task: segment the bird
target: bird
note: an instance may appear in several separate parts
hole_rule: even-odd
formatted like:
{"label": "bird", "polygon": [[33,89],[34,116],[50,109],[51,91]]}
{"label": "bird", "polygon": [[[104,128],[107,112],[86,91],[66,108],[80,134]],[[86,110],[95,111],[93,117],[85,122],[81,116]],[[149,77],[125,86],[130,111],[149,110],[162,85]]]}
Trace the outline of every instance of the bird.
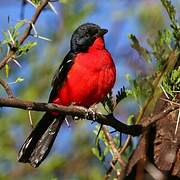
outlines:
{"label": "bird", "polygon": [[[113,87],[116,79],[116,70],[114,62],[110,52],[106,49],[105,44],[104,35],[109,31],[106,29],[102,29],[99,25],[92,23],[86,23],[79,26],[72,34],[70,42],[70,49],[57,70],[53,78],[52,83],[52,88],[49,97],[49,103],[53,103],[66,106],[73,105],[82,106],[86,108],[90,108],[91,106],[101,102],[110,91]],[[45,113],[30,134],[20,149],[18,155],[18,161],[24,163],[29,163],[33,167],[38,167],[48,155],[51,149],[60,128],[62,124],[65,119],[65,115],[61,115],[61,113],[57,112],[45,112]]]}

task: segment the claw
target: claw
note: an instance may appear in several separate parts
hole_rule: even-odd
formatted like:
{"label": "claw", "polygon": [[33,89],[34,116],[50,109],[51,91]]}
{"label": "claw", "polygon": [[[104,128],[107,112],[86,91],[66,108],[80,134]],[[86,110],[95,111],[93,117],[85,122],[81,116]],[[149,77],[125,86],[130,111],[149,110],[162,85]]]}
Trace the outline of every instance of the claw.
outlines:
{"label": "claw", "polygon": [[90,111],[93,115],[93,119],[91,120],[95,121],[96,119],[97,106],[95,105],[93,106],[92,107],[88,109],[87,113],[89,114]]}
{"label": "claw", "polygon": [[89,115],[89,108],[86,112],[86,113],[84,118],[87,119],[88,119]]}

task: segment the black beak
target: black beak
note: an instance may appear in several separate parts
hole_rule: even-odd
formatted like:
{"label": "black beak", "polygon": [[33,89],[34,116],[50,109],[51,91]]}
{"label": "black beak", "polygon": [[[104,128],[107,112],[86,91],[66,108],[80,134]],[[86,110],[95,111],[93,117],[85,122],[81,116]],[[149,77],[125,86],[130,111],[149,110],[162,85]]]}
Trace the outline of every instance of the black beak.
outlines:
{"label": "black beak", "polygon": [[98,33],[99,36],[102,36],[108,32],[108,30],[106,29],[100,29]]}

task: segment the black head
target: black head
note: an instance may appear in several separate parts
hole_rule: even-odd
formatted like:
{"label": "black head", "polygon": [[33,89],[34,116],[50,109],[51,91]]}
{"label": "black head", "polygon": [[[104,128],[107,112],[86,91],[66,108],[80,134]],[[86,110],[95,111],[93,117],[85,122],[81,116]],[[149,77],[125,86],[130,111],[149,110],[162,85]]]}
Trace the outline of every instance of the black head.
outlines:
{"label": "black head", "polygon": [[83,52],[87,50],[93,43],[97,37],[104,37],[102,36],[108,32],[108,30],[106,29],[101,29],[98,25],[91,23],[86,23],[84,24],[83,24],[76,29],[72,35],[71,42],[71,50],[75,52]]}

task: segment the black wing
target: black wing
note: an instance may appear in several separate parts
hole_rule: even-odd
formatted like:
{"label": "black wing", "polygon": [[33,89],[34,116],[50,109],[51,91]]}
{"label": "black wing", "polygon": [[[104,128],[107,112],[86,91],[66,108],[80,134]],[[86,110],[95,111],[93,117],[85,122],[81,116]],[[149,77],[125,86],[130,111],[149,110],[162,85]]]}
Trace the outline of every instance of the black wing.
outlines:
{"label": "black wing", "polygon": [[51,101],[56,97],[59,87],[60,87],[64,84],[63,83],[66,79],[68,73],[74,62],[75,57],[75,53],[74,53],[70,51],[69,51],[67,55],[65,57],[63,61],[56,72],[53,78],[52,83],[53,84],[51,84],[53,88],[52,88],[49,98],[49,102],[53,102]]}

